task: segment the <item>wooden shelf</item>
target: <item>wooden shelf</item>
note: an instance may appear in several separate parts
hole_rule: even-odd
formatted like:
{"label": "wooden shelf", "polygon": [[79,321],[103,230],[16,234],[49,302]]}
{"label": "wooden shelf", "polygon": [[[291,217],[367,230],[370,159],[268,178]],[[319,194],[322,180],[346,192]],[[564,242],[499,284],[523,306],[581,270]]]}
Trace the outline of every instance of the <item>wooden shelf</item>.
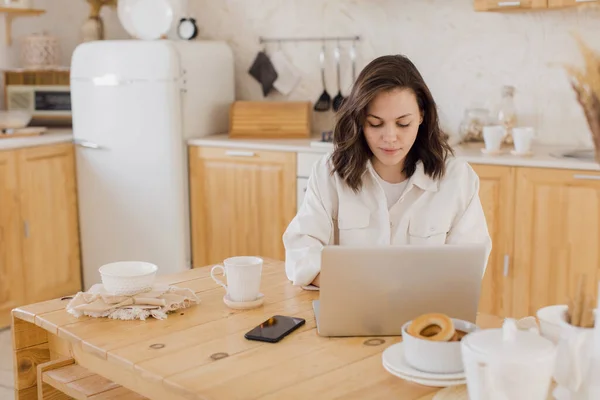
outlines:
{"label": "wooden shelf", "polygon": [[0,7],[0,14],[5,14],[5,30],[6,28],[5,36],[6,44],[10,46],[12,43],[12,36],[11,32],[12,22],[14,18],[22,16],[38,16],[44,14],[46,10],[40,9],[28,9],[12,7]]}
{"label": "wooden shelf", "polygon": [[85,400],[106,400],[110,399],[133,400],[147,400],[147,398],[137,394],[99,375],[97,375],[78,365],[73,358],[63,358],[50,361],[37,366],[37,391],[38,399],[50,400],[68,399]]}

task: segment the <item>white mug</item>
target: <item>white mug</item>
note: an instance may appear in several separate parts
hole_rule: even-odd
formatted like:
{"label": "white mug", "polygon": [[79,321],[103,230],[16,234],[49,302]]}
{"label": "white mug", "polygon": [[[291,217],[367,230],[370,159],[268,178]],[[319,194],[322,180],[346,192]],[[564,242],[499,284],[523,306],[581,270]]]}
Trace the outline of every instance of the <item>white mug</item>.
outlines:
{"label": "white mug", "polygon": [[535,138],[535,132],[534,128],[530,127],[515,127],[512,131],[513,141],[516,154],[517,153],[523,154],[527,153],[531,151],[533,139]]}
{"label": "white mug", "polygon": [[503,141],[505,136],[505,127],[498,125],[492,126],[483,126],[483,136],[485,144],[486,150],[491,151],[496,151],[500,150]]}
{"label": "white mug", "polygon": [[[212,279],[226,290],[229,300],[236,302],[244,302],[253,301],[257,299],[259,295],[262,271],[263,261],[260,257],[240,256],[238,257],[232,257],[224,260],[223,265],[215,265],[211,270],[211,275]],[[223,275],[227,277],[227,284],[216,278],[214,272],[219,269],[223,270]]]}

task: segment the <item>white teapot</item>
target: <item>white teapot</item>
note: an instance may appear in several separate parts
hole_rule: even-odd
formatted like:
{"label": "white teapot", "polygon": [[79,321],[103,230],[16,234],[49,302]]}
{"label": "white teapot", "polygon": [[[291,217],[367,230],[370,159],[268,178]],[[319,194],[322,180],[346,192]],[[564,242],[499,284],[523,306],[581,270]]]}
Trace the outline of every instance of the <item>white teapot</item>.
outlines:
{"label": "white teapot", "polygon": [[526,331],[518,330],[515,319],[506,319],[502,328],[483,330],[472,333],[463,338],[461,348],[467,381],[469,400],[546,400],[550,389],[555,361],[556,349],[553,343],[531,330]]}

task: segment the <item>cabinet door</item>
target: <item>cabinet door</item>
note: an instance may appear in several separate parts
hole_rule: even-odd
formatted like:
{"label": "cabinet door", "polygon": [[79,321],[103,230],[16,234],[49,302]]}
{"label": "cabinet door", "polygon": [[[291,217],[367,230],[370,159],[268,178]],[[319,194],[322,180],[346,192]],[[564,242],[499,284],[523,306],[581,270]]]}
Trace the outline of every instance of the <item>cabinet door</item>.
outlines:
{"label": "cabinet door", "polygon": [[20,192],[21,214],[24,226],[23,249],[23,266],[25,277],[26,299],[28,303],[41,301],[76,293],[81,289],[81,278],[77,210],[74,151],[71,144],[49,145],[19,150]]}
{"label": "cabinet door", "polygon": [[502,166],[478,165],[471,165],[480,178],[480,189],[479,194],[492,242],[492,249],[482,284],[479,306],[479,312],[504,317],[510,314],[510,296],[509,271],[510,255],[512,251],[512,245],[514,193],[514,178],[515,172],[513,168]]}
{"label": "cabinet door", "polygon": [[474,9],[477,11],[509,11],[516,10],[525,9],[548,8],[548,0],[518,0],[514,1],[510,0],[474,0]]}
{"label": "cabinet door", "polygon": [[190,196],[191,206],[193,267],[198,267],[221,262],[227,257],[239,255],[256,255],[283,260],[285,255],[282,240],[283,232],[296,213],[296,154],[291,152],[276,152],[203,147],[190,147]]}
{"label": "cabinet door", "polygon": [[23,290],[23,270],[21,264],[21,223],[18,199],[18,185],[17,156],[15,151],[0,151],[0,329],[10,325],[10,313],[13,308],[24,305]]}
{"label": "cabinet door", "polygon": [[534,315],[539,308],[554,304],[566,304],[570,296],[574,295],[579,276],[583,273],[587,275],[586,293],[596,293],[599,278],[600,258],[600,173],[583,171],[525,168],[519,168],[517,174],[517,192],[515,212],[515,262],[513,296],[513,309],[516,317]]}
{"label": "cabinet door", "polygon": [[548,7],[551,8],[555,8],[570,7],[579,5],[584,4],[593,3],[597,3],[600,1],[598,0],[548,0]]}

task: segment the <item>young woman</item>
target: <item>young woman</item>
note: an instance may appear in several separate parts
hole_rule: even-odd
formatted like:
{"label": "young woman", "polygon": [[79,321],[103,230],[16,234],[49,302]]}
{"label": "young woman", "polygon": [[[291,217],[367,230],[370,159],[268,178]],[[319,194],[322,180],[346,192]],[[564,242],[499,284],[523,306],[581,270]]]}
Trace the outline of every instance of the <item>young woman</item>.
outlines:
{"label": "young woman", "polygon": [[410,60],[400,55],[378,57],[363,69],[338,114],[334,130],[334,151],[315,165],[310,176],[304,202],[283,236],[286,253],[286,275],[296,285],[319,285],[320,253],[324,245],[360,245],[451,244],[484,243],[491,252],[491,242],[478,193],[480,180],[468,163],[456,159],[440,128],[435,102],[421,75]]}

